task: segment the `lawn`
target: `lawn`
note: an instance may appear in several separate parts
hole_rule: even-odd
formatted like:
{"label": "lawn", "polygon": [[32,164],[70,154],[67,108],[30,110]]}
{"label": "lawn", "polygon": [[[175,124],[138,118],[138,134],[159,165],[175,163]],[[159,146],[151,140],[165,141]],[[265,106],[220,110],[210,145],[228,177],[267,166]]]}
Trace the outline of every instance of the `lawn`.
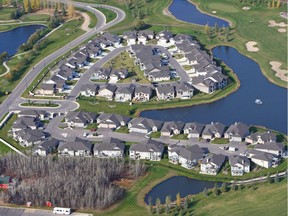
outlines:
{"label": "lawn", "polygon": [[46,22],[51,16],[47,14],[28,14],[30,15],[25,15],[19,19],[22,21],[25,22],[43,21]]}
{"label": "lawn", "polygon": [[229,142],[229,140],[224,138],[215,138],[210,142],[213,144],[228,144]]}
{"label": "lawn", "polygon": [[178,135],[174,135],[170,138],[172,139],[179,140],[188,140],[187,134],[179,134]]}
{"label": "lawn", "polygon": [[1,8],[0,11],[0,20],[11,20],[11,16],[10,18],[11,13],[16,11],[16,9],[14,8]]}
{"label": "lawn", "polygon": [[88,26],[90,28],[94,28],[96,26],[97,22],[97,18],[92,12],[84,10],[84,9],[77,8],[77,10],[85,13],[90,17],[90,22]]}
{"label": "lawn", "polygon": [[144,77],[143,71],[141,71],[139,66],[134,64],[134,60],[129,56],[128,52],[124,51],[125,52],[122,52],[114,58],[109,61],[106,63],[105,63],[104,67],[111,67],[116,69],[127,68],[128,72],[128,76],[126,79],[118,81],[120,82],[118,83],[128,83],[132,82],[133,79],[136,79],[138,83],[146,84],[150,83],[145,76]]}
{"label": "lawn", "polygon": [[108,23],[113,20],[117,17],[117,14],[114,12],[108,9],[104,8],[97,7],[96,9],[100,11],[105,15],[106,19],[106,23]]}
{"label": "lawn", "polygon": [[123,126],[115,130],[115,132],[127,134],[129,134],[129,130],[128,127],[125,127]]}

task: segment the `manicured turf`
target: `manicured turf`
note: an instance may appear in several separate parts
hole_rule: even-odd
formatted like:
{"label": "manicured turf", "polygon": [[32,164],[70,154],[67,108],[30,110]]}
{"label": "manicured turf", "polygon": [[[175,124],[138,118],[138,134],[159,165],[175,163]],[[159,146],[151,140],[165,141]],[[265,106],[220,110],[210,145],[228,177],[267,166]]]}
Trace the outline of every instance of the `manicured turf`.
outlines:
{"label": "manicured turf", "polygon": [[114,12],[105,8],[101,8],[97,7],[96,9],[100,11],[105,15],[106,19],[106,23],[107,23],[113,20],[117,17],[117,14]]}
{"label": "manicured turf", "polygon": [[0,9],[0,20],[11,20],[11,16],[10,18],[11,13],[16,11],[16,9],[14,8],[4,8]]}
{"label": "manicured turf", "polygon": [[47,21],[51,16],[47,14],[31,14],[27,15],[24,15],[24,16],[19,19],[24,22],[37,21]]}

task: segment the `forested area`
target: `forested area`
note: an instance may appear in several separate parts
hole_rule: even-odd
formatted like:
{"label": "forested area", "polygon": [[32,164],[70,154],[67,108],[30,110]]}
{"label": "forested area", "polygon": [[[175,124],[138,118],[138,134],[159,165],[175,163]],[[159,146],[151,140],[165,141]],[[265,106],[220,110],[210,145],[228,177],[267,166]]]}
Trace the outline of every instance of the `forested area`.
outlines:
{"label": "forested area", "polygon": [[43,207],[48,200],[55,206],[68,207],[75,209],[101,209],[109,206],[122,197],[125,193],[125,189],[112,182],[121,178],[130,179],[134,179],[144,174],[145,168],[140,161],[125,163],[124,159],[100,159],[96,158],[64,157],[59,158],[55,157],[35,157],[25,158],[18,155],[10,154],[0,159],[0,173],[20,179],[20,183],[16,188],[1,192],[1,197],[4,202],[13,203],[19,205],[23,205],[30,201],[34,205]]}

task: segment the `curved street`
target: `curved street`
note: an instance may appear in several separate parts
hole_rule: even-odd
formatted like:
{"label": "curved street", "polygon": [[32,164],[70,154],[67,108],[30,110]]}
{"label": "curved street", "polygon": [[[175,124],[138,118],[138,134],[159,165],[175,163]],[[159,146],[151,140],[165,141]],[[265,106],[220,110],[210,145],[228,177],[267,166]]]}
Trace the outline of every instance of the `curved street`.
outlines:
{"label": "curved street", "polygon": [[[93,13],[97,18],[97,22],[96,27],[88,31],[74,40],[59,49],[50,55],[46,57],[36,64],[22,79],[17,86],[13,91],[3,102],[0,106],[0,119],[8,112],[12,110],[25,100],[21,98],[22,93],[25,91],[30,84],[45,67],[66,53],[73,48],[79,45],[86,40],[92,37],[97,33],[101,32],[120,22],[124,19],[126,15],[124,11],[115,7],[111,6],[101,5],[97,4],[79,3],[81,2],[66,1],[62,0],[62,2],[69,3],[73,4],[76,7],[84,9],[89,11]],[[106,23],[106,17],[99,11],[92,7],[101,7],[109,9],[114,11],[118,15],[115,19],[108,23]],[[66,102],[61,102],[61,107],[57,109],[60,109],[69,106],[75,102],[69,101]],[[75,106],[70,108],[72,109],[76,106]]]}

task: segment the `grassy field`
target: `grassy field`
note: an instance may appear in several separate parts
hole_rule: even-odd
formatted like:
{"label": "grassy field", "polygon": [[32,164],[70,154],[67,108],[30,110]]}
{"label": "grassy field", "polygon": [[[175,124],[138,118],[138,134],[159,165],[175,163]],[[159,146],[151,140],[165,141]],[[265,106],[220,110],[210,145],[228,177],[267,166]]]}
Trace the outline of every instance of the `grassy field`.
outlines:
{"label": "grassy field", "polygon": [[103,66],[106,67],[111,67],[116,69],[127,68],[128,72],[128,76],[126,79],[118,81],[120,82],[118,83],[131,83],[133,79],[136,79],[138,83],[147,84],[151,83],[149,81],[144,75],[143,71],[141,71],[139,66],[134,64],[134,61],[129,55],[126,51],[124,51],[108,62]]}
{"label": "grassy field", "polygon": [[27,15],[24,15],[24,16],[19,19],[24,22],[39,21],[47,21],[51,16],[47,14],[31,14]]}
{"label": "grassy field", "polygon": [[11,20],[11,16],[10,18],[11,13],[16,11],[16,9],[14,8],[4,8],[0,9],[0,20]]}
{"label": "grassy field", "polygon": [[91,28],[95,27],[97,23],[97,18],[92,12],[88,11],[87,11],[83,9],[78,8],[77,10],[85,13],[90,17],[90,22],[88,27]]}
{"label": "grassy field", "polygon": [[100,11],[105,15],[106,19],[106,23],[108,23],[113,20],[117,17],[117,14],[114,12],[105,8],[101,8],[97,7],[96,9]]}

